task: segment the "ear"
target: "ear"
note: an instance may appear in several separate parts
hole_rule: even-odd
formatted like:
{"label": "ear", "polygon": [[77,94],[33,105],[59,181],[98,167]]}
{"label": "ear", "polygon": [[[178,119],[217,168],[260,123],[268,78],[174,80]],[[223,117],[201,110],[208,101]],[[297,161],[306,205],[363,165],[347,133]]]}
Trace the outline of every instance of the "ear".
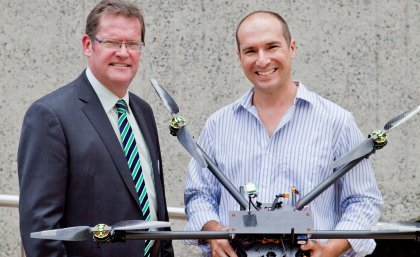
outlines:
{"label": "ear", "polygon": [[86,34],[84,34],[82,38],[82,40],[83,52],[85,56],[91,56],[92,52],[93,43],[91,38]]}
{"label": "ear", "polygon": [[294,58],[296,55],[296,51],[297,47],[296,46],[296,41],[293,39],[291,39],[290,45],[290,49],[292,58]]}
{"label": "ear", "polygon": [[240,60],[240,66],[242,69],[241,55],[238,49],[236,52],[236,56],[237,55],[239,62]]}

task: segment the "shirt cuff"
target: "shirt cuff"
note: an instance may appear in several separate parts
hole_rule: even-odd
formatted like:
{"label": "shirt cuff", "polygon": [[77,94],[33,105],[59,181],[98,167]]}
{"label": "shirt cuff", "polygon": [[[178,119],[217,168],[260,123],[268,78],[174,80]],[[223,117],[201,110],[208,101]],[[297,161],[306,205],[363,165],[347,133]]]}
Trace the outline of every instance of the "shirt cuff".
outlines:
{"label": "shirt cuff", "polygon": [[[201,231],[203,227],[208,221],[213,220],[214,220],[220,223],[220,221],[219,217],[216,213],[208,211],[204,211],[206,212],[198,212],[193,215],[190,216],[186,225],[184,231]],[[196,240],[189,239],[185,240],[186,244],[191,245],[198,245],[203,246],[203,244],[199,243],[199,240]]]}

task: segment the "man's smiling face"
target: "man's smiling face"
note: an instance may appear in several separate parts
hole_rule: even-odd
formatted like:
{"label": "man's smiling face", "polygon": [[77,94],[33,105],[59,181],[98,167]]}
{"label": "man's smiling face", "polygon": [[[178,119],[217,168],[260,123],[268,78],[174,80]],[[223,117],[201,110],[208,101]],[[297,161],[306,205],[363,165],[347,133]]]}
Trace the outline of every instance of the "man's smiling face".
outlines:
{"label": "man's smiling face", "polygon": [[[83,39],[84,53],[88,58],[88,65],[95,77],[106,87],[117,96],[122,97],[121,93],[126,92],[138,69],[141,52],[128,51],[123,43],[119,50],[108,49],[104,47],[98,42],[85,35]],[[130,41],[136,41],[141,42],[141,25],[138,19],[116,14],[103,13],[100,19],[97,29],[96,37],[101,40],[121,40],[125,42]]]}
{"label": "man's smiling face", "polygon": [[295,41],[293,40],[288,44],[283,34],[283,27],[280,21],[270,14],[258,13],[247,18],[240,26],[238,33],[238,38],[240,47],[238,53],[241,65],[247,78],[252,82],[256,90],[261,90],[267,92],[281,88],[291,81],[291,70],[292,60],[295,55]]}

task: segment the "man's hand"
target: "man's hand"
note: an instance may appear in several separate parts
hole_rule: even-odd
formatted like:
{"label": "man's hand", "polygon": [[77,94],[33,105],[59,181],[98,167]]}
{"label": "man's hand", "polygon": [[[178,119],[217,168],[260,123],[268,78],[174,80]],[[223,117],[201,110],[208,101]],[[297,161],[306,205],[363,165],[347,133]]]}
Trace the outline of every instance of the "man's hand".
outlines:
{"label": "man's hand", "polygon": [[344,239],[333,239],[331,240],[330,240],[326,243],[321,243],[316,241],[310,240],[308,240],[307,244],[300,247],[301,250],[305,251],[309,251],[311,257],[337,257],[344,252],[350,248],[350,245],[348,241]]}
{"label": "man's hand", "polygon": [[[234,250],[227,239],[213,239],[211,240],[207,240],[211,248],[212,253],[212,257],[237,257],[237,256]],[[203,226],[202,231],[227,231],[228,227],[224,226],[217,222],[217,221],[212,220],[208,222]]]}

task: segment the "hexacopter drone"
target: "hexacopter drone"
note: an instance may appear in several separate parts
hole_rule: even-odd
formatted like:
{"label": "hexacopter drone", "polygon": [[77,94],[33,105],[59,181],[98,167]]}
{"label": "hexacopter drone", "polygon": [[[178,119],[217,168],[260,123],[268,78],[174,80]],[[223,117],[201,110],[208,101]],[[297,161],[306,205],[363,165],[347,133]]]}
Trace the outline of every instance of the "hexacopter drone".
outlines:
{"label": "hexacopter drone", "polygon": [[[93,240],[99,244],[129,240],[145,240],[224,239],[229,239],[239,257],[265,256],[269,257],[282,256],[286,257],[309,256],[309,254],[301,252],[298,246],[306,243],[308,239],[408,239],[420,241],[420,226],[416,223],[381,223],[376,227],[369,230],[347,230],[343,231],[331,230],[314,230],[311,212],[305,207],[350,170],[363,159],[367,158],[377,150],[383,148],[387,143],[387,133],[412,117],[420,111],[420,105],[395,117],[385,124],[384,130],[375,130],[361,143],[352,150],[333,162],[330,167],[335,170],[328,178],[302,198],[297,188],[291,187],[291,193],[277,194],[272,203],[253,203],[257,188],[252,183],[236,188],[225,176],[195,141],[189,133],[185,125],[185,119],[179,115],[179,107],[173,99],[159,84],[154,78],[150,82],[173,117],[170,123],[170,131],[201,167],[208,168],[238,203],[241,211],[229,211],[229,231],[148,231],[152,228],[170,227],[170,222],[148,221],[122,221],[110,226],[99,224],[94,227],[82,226],[35,232],[31,233],[31,238],[47,239],[67,241],[83,241],[93,235]],[[291,205],[283,205],[279,198],[291,198]]]}

